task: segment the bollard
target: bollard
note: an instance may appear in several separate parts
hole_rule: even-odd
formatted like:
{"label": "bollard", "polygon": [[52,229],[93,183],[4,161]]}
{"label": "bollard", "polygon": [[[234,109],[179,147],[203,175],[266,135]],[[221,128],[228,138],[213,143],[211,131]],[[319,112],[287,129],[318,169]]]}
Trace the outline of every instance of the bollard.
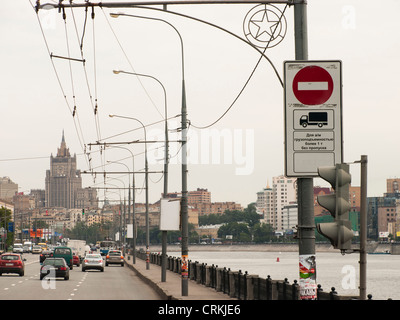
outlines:
{"label": "bollard", "polygon": [[292,300],[300,300],[300,297],[299,286],[296,279],[295,281],[294,279],[294,283],[292,285]]}
{"label": "bollard", "polygon": [[322,287],[319,283],[317,286],[317,300],[321,300],[321,294],[323,291]]}
{"label": "bollard", "polygon": [[329,292],[330,298],[330,300],[336,300],[337,294],[336,290],[335,292],[335,287],[332,287],[331,290],[330,294]]}
{"label": "bollard", "polygon": [[270,276],[271,275],[268,275],[266,281],[266,292],[267,300],[272,300],[272,280]]}

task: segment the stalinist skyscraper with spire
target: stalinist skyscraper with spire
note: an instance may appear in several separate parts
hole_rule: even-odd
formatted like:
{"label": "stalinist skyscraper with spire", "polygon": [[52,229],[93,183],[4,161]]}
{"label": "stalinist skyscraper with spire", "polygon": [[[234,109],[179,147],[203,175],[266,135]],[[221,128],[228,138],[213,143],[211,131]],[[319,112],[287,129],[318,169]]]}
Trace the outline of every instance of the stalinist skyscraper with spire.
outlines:
{"label": "stalinist skyscraper with spire", "polygon": [[66,144],[63,131],[60,148],[57,149],[57,154],[54,158],[52,153],[50,159],[50,170],[46,170],[45,187],[45,197],[46,207],[60,207],[69,209],[74,208],[83,208],[91,206],[97,203],[96,193],[95,190],[87,189],[82,189],[82,183],[81,172],[77,168],[77,164],[76,153],[72,158]]}

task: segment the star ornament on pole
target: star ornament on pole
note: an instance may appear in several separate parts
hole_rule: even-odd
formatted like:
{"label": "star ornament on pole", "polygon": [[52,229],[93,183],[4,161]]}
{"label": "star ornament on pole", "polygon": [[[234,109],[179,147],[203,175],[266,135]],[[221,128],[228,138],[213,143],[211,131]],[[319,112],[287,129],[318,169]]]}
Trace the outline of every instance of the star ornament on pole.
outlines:
{"label": "star ornament on pole", "polygon": [[261,4],[251,9],[246,16],[243,23],[243,30],[246,37],[249,42],[258,47],[263,48],[267,47],[271,48],[279,44],[284,39],[287,29],[286,19],[282,11],[275,6],[270,4]]}

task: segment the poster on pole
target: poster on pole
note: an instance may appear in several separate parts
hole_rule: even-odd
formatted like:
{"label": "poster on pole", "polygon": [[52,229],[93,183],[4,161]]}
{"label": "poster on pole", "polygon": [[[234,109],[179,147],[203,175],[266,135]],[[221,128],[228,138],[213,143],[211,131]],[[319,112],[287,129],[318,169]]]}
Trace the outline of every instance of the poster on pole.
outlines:
{"label": "poster on pole", "polygon": [[180,199],[161,199],[160,225],[160,231],[179,231],[180,221]]}
{"label": "poster on pole", "polygon": [[317,297],[316,269],[316,259],[315,255],[311,254],[312,255],[299,255],[299,276],[300,300],[315,300]]}

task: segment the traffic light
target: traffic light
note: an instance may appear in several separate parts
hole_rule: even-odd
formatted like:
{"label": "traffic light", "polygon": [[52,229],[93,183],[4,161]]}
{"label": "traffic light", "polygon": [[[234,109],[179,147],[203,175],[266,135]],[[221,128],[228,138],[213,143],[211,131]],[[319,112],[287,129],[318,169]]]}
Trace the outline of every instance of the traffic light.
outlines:
{"label": "traffic light", "polygon": [[345,250],[351,248],[351,239],[353,238],[354,234],[351,228],[351,223],[349,220],[349,212],[350,208],[349,197],[349,188],[351,181],[351,177],[348,164],[336,164],[336,166],[322,167],[318,168],[318,175],[323,179],[329,182],[336,193],[325,195],[317,196],[318,203],[329,211],[335,220],[334,222],[317,224],[317,229],[319,233],[329,239],[334,248],[339,249],[343,252]]}
{"label": "traffic light", "polygon": [[85,209],[83,207],[82,211],[82,215],[86,214],[85,213]]}

